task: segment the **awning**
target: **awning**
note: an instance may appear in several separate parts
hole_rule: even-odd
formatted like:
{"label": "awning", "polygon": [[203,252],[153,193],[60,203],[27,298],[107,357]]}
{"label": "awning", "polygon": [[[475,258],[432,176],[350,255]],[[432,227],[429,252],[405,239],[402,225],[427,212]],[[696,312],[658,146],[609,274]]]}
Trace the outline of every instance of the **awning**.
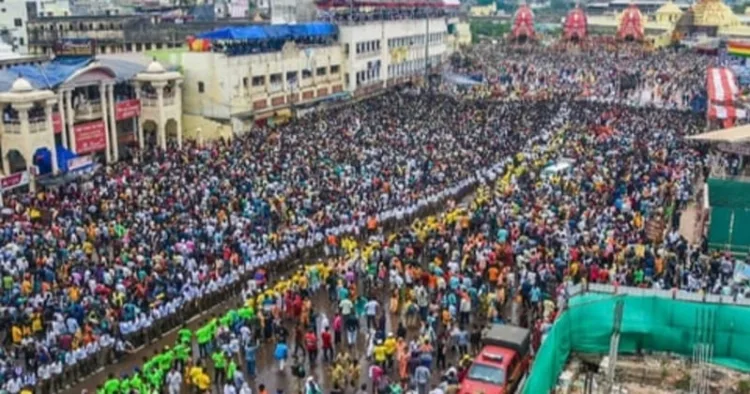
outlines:
{"label": "awning", "polygon": [[707,75],[708,93],[710,101],[725,103],[730,103],[734,101],[739,90],[735,78],[733,71],[731,69],[722,67],[721,68],[716,67],[712,68],[709,68]]}
{"label": "awning", "polygon": [[742,142],[750,139],[750,125],[743,125],[745,126],[740,126],[709,132],[687,137],[690,140],[703,141],[726,142],[734,143],[735,142]]}

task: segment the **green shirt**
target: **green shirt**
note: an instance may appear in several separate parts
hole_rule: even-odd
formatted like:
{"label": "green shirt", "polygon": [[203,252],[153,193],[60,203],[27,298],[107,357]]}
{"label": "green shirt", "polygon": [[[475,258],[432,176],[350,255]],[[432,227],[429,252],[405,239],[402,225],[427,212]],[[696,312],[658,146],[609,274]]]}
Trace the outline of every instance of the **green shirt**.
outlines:
{"label": "green shirt", "polygon": [[179,341],[183,343],[188,343],[192,341],[192,331],[186,328],[184,329],[179,330],[178,334],[179,338]]}
{"label": "green shirt", "polygon": [[214,363],[214,367],[217,369],[224,369],[226,366],[226,359],[222,351],[217,351],[213,353],[211,357]]}
{"label": "green shirt", "polygon": [[207,325],[203,327],[202,327],[196,331],[197,342],[200,344],[204,344],[210,342],[212,338],[210,327]]}
{"label": "green shirt", "polygon": [[172,362],[174,358],[174,353],[171,349],[170,351],[163,353],[160,355],[159,364],[159,368],[162,372],[163,371],[170,369]]}
{"label": "green shirt", "polygon": [[175,357],[176,358],[181,361],[185,361],[189,358],[190,354],[189,347],[185,345],[181,344],[176,346],[173,350]]}
{"label": "green shirt", "polygon": [[106,394],[115,394],[119,391],[120,385],[120,381],[117,379],[110,379],[108,380],[107,380],[104,386],[104,391],[105,389]]}
{"label": "green shirt", "polygon": [[143,370],[144,374],[147,374],[158,365],[158,356],[155,356],[147,361],[143,366]]}
{"label": "green shirt", "polygon": [[140,375],[135,374],[130,380],[130,384],[132,388],[136,390],[140,393],[143,394],[144,392],[144,384],[140,376]]}
{"label": "green shirt", "polygon": [[120,385],[119,389],[122,394],[130,394],[131,387],[131,383],[129,379],[123,379],[120,381]]}
{"label": "green shirt", "polygon": [[237,370],[237,366],[234,360],[231,360],[228,367],[227,372],[227,377],[230,381],[234,379],[234,376]]}
{"label": "green shirt", "polygon": [[160,388],[162,384],[163,378],[163,372],[158,370],[155,370],[155,371],[148,375],[148,379],[152,387],[156,388]]}
{"label": "green shirt", "polygon": [[254,312],[253,308],[247,307],[240,309],[238,313],[241,318],[245,320],[251,320],[254,316]]}

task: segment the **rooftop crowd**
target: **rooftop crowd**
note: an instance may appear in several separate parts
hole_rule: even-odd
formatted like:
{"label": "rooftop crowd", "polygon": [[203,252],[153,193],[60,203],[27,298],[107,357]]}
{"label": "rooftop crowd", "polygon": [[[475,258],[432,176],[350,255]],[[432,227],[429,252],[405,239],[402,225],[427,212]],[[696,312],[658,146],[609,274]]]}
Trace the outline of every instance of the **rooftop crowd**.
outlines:
{"label": "rooftop crowd", "polygon": [[[417,237],[406,236],[395,256],[416,250],[433,260],[437,255],[456,276],[476,265],[481,271],[502,263],[509,298],[517,293],[533,302],[566,279],[730,293],[741,291],[726,274],[735,260],[715,255],[706,266],[697,258],[706,251],[688,244],[674,231],[655,241],[646,234],[645,221],[658,216],[671,221],[692,196],[695,176],[704,170],[703,152],[682,139],[702,129],[702,116],[683,111],[702,88],[707,57],[680,52],[652,53],[628,49],[625,55],[603,47],[587,52],[562,50],[516,52],[506,47],[479,46],[454,63],[454,71],[481,75],[489,83],[458,97],[427,90],[417,95],[392,92],[333,111],[301,118],[277,129],[259,128],[244,136],[199,146],[188,142],[183,150],[146,151],[138,161],[109,166],[90,178],[52,191],[6,197],[1,224],[2,314],[0,321],[5,334],[0,377],[10,394],[51,376],[79,379],[96,368],[102,349],[113,349],[114,356],[151,339],[192,314],[216,303],[225,293],[238,291],[253,270],[305,257],[349,234],[360,236],[377,234],[386,222],[392,229],[461,197],[477,185],[492,181],[492,196],[473,206],[467,231],[426,230]],[[378,252],[378,260],[396,281],[406,274]],[[544,169],[564,159],[574,163],[562,171],[544,174]],[[636,76],[624,89],[618,72]]]}

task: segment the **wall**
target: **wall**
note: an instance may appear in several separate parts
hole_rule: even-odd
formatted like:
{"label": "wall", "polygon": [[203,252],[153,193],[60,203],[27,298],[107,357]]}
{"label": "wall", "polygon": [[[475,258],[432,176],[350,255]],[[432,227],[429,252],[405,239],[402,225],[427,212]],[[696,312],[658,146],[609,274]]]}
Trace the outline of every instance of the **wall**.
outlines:
{"label": "wall", "polygon": [[[440,57],[443,61],[448,54],[447,41],[447,25],[445,19],[435,18],[433,19],[389,21],[379,21],[362,24],[340,26],[340,40],[344,46],[344,52],[349,61],[347,90],[352,92],[360,86],[385,81],[394,75],[389,75],[389,65],[401,65],[402,70],[408,62],[410,73],[423,73],[425,69],[425,59],[426,53],[424,43],[426,34],[441,35],[440,39],[430,43],[429,52],[430,57]],[[357,73],[366,73],[378,59],[380,63],[379,73],[372,77],[366,77],[364,83],[357,83]],[[358,44],[368,44],[367,48],[358,52]],[[377,43],[374,49],[371,43]]]}
{"label": "wall", "polygon": [[[343,87],[343,58],[340,45],[310,48],[300,48],[288,43],[281,52],[229,57],[219,53],[203,52],[162,53],[166,63],[181,65],[185,79],[183,104],[186,113],[197,114],[212,118],[228,120],[233,116],[250,118],[251,114],[288,106],[292,100],[288,97],[298,95],[301,101],[306,101],[331,94],[336,86]],[[201,83],[203,87],[203,92],[199,92]],[[311,74],[307,77],[305,71]]]}
{"label": "wall", "polygon": [[184,114],[182,118],[183,134],[183,138],[187,140],[198,140],[198,129],[200,129],[200,136],[204,141],[208,141],[222,138],[231,139],[233,135],[231,126],[222,124],[197,115]]}

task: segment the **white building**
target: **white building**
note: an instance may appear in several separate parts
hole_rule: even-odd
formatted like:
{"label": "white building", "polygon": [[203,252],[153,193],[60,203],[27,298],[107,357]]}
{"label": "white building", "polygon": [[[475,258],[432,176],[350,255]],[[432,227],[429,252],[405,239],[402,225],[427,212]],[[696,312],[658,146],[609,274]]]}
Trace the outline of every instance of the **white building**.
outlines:
{"label": "white building", "polygon": [[339,25],[340,42],[344,45],[344,53],[348,60],[348,76],[345,82],[347,86],[346,90],[356,93],[359,89],[380,89],[397,80],[426,74],[428,65],[436,66],[447,60],[451,50],[447,42],[448,31],[446,19],[441,18],[413,20],[391,20],[375,21],[362,24]]}
{"label": "white building", "polygon": [[23,53],[28,53],[28,39],[26,29],[26,23],[28,20],[28,12],[25,0],[6,0],[0,3],[0,29],[7,38],[8,44],[12,46],[14,52]]}

